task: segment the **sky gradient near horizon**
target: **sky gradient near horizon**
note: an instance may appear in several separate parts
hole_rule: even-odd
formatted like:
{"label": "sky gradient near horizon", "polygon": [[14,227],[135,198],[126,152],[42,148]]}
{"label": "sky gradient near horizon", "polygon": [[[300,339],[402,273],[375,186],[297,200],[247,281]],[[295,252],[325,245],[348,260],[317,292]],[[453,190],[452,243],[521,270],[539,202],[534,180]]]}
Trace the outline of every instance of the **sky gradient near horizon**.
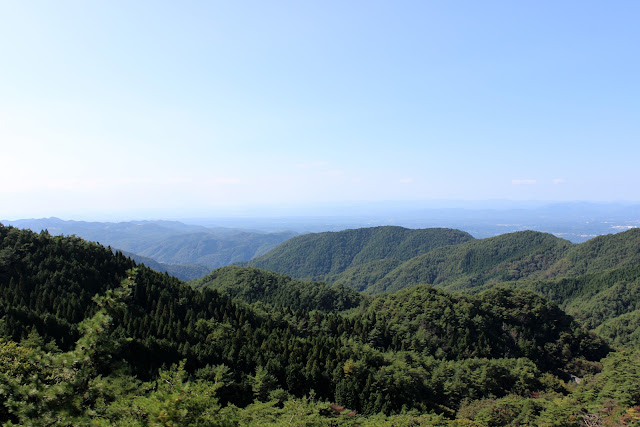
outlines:
{"label": "sky gradient near horizon", "polygon": [[301,1],[183,1],[32,1],[0,1],[0,218],[59,216],[70,218],[108,212],[159,217],[177,207],[200,216],[235,207],[322,202],[453,199],[640,201],[640,54],[640,1],[441,2],[437,1]]}

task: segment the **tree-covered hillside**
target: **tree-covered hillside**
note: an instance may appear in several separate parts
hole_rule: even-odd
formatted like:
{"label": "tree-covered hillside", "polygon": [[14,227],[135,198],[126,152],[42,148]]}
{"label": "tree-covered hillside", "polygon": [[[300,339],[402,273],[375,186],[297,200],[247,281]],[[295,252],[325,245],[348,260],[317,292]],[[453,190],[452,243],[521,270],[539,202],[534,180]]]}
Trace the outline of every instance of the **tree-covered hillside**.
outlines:
{"label": "tree-covered hillside", "polygon": [[580,244],[573,245],[563,258],[545,272],[546,277],[553,277],[574,276],[600,272],[615,268],[631,266],[636,266],[640,264],[640,229],[636,228],[621,233],[604,235],[596,237]]}
{"label": "tree-covered hillside", "polygon": [[[261,256],[250,261],[248,265],[274,271],[301,279],[318,280],[333,282],[337,280],[336,276],[351,268],[359,266],[366,270],[368,265],[382,260],[405,261],[438,247],[462,243],[473,239],[469,234],[458,230],[444,229],[420,229],[416,230],[399,227],[383,226],[384,227],[362,228],[337,232],[315,233],[294,237]],[[374,269],[380,269],[379,264]]]}
{"label": "tree-covered hillside", "polygon": [[[47,230],[54,235],[75,235],[87,240],[94,241],[143,257],[150,258],[158,262],[175,266],[194,265],[207,267],[209,271],[203,271],[200,267],[201,277],[216,268],[238,262],[243,262],[260,255],[297,234],[292,232],[262,233],[250,230],[226,228],[209,228],[201,226],[185,224],[177,221],[136,221],[112,223],[102,222],[67,221],[56,218],[11,221],[12,225],[21,228],[28,228],[36,232]],[[171,267],[173,272],[186,272],[185,277],[191,276],[199,270],[197,268]]]}
{"label": "tree-covered hillside", "polygon": [[249,303],[260,302],[279,307],[285,307],[295,310],[318,310],[331,312],[348,310],[359,306],[365,300],[362,295],[351,289],[340,285],[330,286],[323,283],[312,283],[294,279],[287,276],[251,267],[228,266],[218,269],[203,278],[189,282],[194,287],[200,289],[214,289]]}
{"label": "tree-covered hillside", "polygon": [[[397,425],[482,422],[487,407],[500,404],[523,405],[531,420],[559,419],[554,411],[571,410],[560,419],[570,419],[574,411],[590,411],[585,404],[558,404],[572,397],[572,386],[567,382],[569,373],[585,378],[601,369],[598,360],[610,351],[601,339],[583,329],[552,303],[526,291],[499,289],[468,297],[423,286],[369,299],[340,288],[299,281],[253,269],[228,268],[211,280],[225,290],[195,289],[174,278],[136,265],[130,259],[94,243],[0,226],[0,371],[1,421],[20,424],[175,425],[239,425],[260,423],[322,425],[366,425],[380,422]],[[617,381],[615,364],[635,369],[636,357],[630,354],[611,364],[612,374],[591,384],[605,390]],[[624,411],[636,404],[635,395],[621,391],[614,405]],[[606,394],[591,401],[601,406]]]}
{"label": "tree-covered hillside", "polygon": [[489,283],[475,288],[467,289],[467,293],[475,293],[496,287],[503,287],[533,291],[556,303],[565,311],[576,319],[583,328],[598,331],[600,335],[606,338],[612,343],[622,345],[640,346],[640,340],[635,332],[638,313],[640,309],[640,266],[634,265],[625,267],[615,268],[596,273],[585,274],[574,277],[567,277],[545,280],[526,280],[496,283]]}
{"label": "tree-covered hillside", "polygon": [[438,248],[409,260],[400,265],[376,282],[365,289],[365,293],[375,293],[398,290],[421,283],[454,287],[458,289],[477,286],[492,281],[516,280],[529,277],[545,270],[563,256],[571,246],[570,242],[555,237],[549,234],[530,231],[524,231],[497,236],[492,238],[474,240],[454,246]]}
{"label": "tree-covered hillside", "polygon": [[[600,236],[580,244],[573,244],[550,234],[531,231],[516,232],[485,239],[468,239],[461,235],[458,244],[451,229],[405,230],[394,226],[330,233],[324,233],[299,236],[275,248],[264,255],[251,261],[251,265],[303,279],[323,280],[329,283],[338,283],[369,294],[393,291],[421,284],[429,284],[453,290],[465,290],[508,281],[552,280],[596,274],[640,264],[640,230],[634,229],[618,234]],[[405,234],[415,236],[430,236],[432,245],[412,246],[399,237]],[[384,245],[378,241],[394,235],[391,241],[397,243]],[[413,247],[413,251],[405,250],[409,246]]]}

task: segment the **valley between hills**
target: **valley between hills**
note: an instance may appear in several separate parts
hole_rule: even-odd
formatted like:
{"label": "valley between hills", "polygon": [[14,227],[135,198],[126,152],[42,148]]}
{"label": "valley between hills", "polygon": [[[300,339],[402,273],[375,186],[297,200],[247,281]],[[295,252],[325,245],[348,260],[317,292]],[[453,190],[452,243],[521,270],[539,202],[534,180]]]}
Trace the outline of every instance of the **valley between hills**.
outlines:
{"label": "valley between hills", "polygon": [[[464,231],[443,228],[411,229],[389,226],[297,235],[272,235],[259,244],[254,236],[244,236],[244,248],[253,255],[239,259],[229,255],[222,266],[201,277],[185,282],[161,270],[163,266],[81,238],[0,225],[0,422],[9,425],[426,425],[457,426],[540,425],[574,426],[599,425],[640,425],[640,230],[635,229],[575,244],[547,233],[526,230],[477,240]],[[158,229],[157,251],[173,237],[165,232],[176,224]],[[212,239],[210,231],[190,230],[207,235],[194,248]]]}

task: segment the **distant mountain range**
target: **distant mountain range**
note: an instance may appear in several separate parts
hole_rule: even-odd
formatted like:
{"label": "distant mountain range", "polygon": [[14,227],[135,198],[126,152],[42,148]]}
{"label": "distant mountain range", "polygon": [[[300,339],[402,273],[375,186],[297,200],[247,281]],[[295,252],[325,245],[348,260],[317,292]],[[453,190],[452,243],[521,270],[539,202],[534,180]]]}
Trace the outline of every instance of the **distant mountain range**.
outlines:
{"label": "distant mountain range", "polygon": [[267,233],[248,230],[217,227],[213,228],[186,224],[176,221],[135,221],[114,223],[104,222],[67,221],[56,218],[44,219],[2,220],[1,223],[35,231],[47,230],[51,235],[74,235],[124,251],[139,262],[143,262],[160,271],[166,271],[179,278],[189,280],[199,277],[216,268],[238,262],[246,261],[265,252],[297,234],[292,232]]}
{"label": "distant mountain range", "polygon": [[188,281],[200,278],[208,274],[212,270],[209,268],[201,265],[183,264],[168,264],[159,262],[151,258],[143,256],[126,251],[120,251],[126,256],[131,258],[138,264],[143,264],[152,269],[158,272],[166,273],[179,279]]}
{"label": "distant mountain range", "polygon": [[222,218],[202,218],[183,221],[205,225],[246,228],[267,231],[293,230],[301,234],[388,225],[400,226],[413,229],[434,228],[451,228],[466,231],[476,238],[484,238],[512,232],[530,230],[549,233],[578,244],[599,235],[621,232],[634,227],[640,227],[640,205],[636,202],[556,202],[496,200],[486,201],[465,201],[443,200],[439,201],[407,202],[394,201],[384,202],[363,202],[316,204],[306,207],[279,209],[263,209],[243,212],[239,215]]}

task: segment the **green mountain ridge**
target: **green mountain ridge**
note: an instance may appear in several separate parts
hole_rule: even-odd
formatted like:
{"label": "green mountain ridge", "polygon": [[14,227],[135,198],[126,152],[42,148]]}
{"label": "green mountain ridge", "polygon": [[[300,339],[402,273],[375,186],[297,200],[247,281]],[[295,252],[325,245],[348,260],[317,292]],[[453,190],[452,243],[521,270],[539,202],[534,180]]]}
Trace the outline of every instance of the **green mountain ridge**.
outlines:
{"label": "green mountain ridge", "polygon": [[189,282],[195,289],[214,289],[249,303],[262,302],[274,306],[285,307],[297,310],[343,311],[358,307],[365,299],[362,295],[351,289],[340,285],[330,286],[323,283],[311,283],[291,278],[287,276],[251,267],[228,266],[216,270],[202,278]]}
{"label": "green mountain ridge", "polygon": [[316,280],[335,282],[338,275],[349,269],[383,260],[393,259],[404,261],[441,246],[452,245],[472,240],[472,236],[465,232],[449,229],[420,229],[416,230],[393,226],[378,227],[355,229],[336,232],[314,233],[293,237],[265,254],[249,261],[247,265],[277,272],[301,279]]}
{"label": "green mountain ridge", "polygon": [[604,271],[608,269],[640,264],[640,229],[633,228],[623,232],[599,236],[579,244],[574,244],[564,257],[548,270],[547,275],[556,277],[563,276],[574,276]]}
{"label": "green mountain ridge", "polygon": [[515,280],[532,276],[549,267],[571,246],[570,242],[557,238],[550,234],[531,231],[522,231],[479,240],[472,241],[453,246],[438,248],[409,260],[395,268],[372,286],[368,287],[365,292],[370,294],[401,289],[422,283],[458,289],[473,287],[493,281]]}
{"label": "green mountain ridge", "polygon": [[[250,230],[217,227],[213,228],[187,224],[176,221],[134,221],[113,223],[107,222],[68,221],[57,218],[44,218],[27,220],[10,221],[10,224],[20,228],[28,228],[36,232],[47,230],[54,235],[76,235],[90,241],[94,241],[135,254],[140,257],[150,258],[160,263],[174,265],[205,265],[209,270],[234,263],[246,261],[265,252],[297,234],[292,232],[262,233]],[[186,272],[186,278],[198,270],[192,269]]]}
{"label": "green mountain ridge", "polygon": [[[364,231],[357,233],[352,230],[334,233],[322,233],[299,236],[282,244],[260,257],[250,261],[249,265],[289,275],[299,279],[311,279],[343,284],[367,294],[395,291],[420,284],[429,284],[453,290],[463,290],[507,281],[541,280],[580,276],[640,264],[640,229],[634,229],[611,235],[600,236],[580,244],[573,244],[550,234],[532,231],[515,232],[484,239],[463,239],[457,243],[450,229],[404,230],[408,233],[432,233],[422,235],[425,239],[436,238],[436,242],[413,247],[413,252],[400,249],[402,245],[389,245],[378,253],[385,253],[386,257],[365,256],[355,257],[373,240]],[[374,235],[385,227],[362,230]],[[354,243],[355,249],[344,249],[345,242]],[[445,242],[438,233],[447,233],[451,239]]]}

